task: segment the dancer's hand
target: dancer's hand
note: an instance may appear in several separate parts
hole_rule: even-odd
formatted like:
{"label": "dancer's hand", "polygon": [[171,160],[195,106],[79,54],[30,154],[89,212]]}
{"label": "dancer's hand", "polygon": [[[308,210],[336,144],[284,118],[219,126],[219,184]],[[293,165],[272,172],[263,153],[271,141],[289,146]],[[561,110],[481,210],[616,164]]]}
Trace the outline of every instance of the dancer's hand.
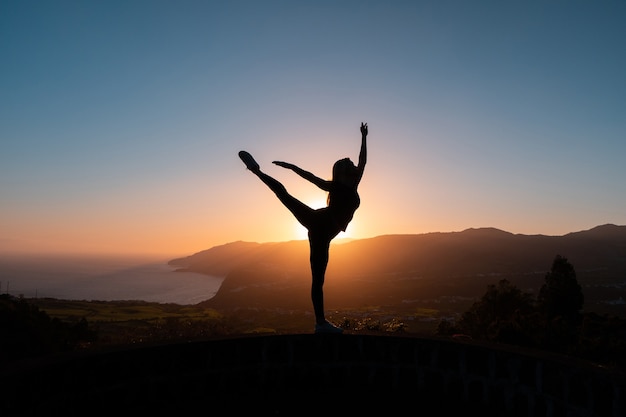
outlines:
{"label": "dancer's hand", "polygon": [[367,136],[368,132],[368,128],[367,123],[361,123],[361,125],[360,130],[363,136]]}
{"label": "dancer's hand", "polygon": [[293,164],[281,161],[273,161],[273,164],[280,166],[284,168],[290,169],[294,169],[296,167]]}

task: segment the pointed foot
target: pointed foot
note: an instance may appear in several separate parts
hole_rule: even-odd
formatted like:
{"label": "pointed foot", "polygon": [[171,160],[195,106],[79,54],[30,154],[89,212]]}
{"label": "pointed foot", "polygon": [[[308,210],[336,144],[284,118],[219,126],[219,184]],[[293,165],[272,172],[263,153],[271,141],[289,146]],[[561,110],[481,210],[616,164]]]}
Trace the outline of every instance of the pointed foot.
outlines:
{"label": "pointed foot", "polygon": [[256,173],[260,170],[260,166],[259,165],[254,159],[251,154],[247,152],[242,150],[238,154],[241,160],[243,161],[247,168],[249,170]]}

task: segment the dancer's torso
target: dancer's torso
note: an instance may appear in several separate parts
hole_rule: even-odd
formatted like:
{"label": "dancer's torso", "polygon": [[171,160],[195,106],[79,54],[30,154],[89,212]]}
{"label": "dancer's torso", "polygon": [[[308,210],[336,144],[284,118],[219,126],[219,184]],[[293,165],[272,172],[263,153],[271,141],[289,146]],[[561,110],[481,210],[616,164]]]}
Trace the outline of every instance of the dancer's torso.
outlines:
{"label": "dancer's torso", "polygon": [[333,218],[342,231],[346,230],[347,226],[353,217],[354,213],[360,204],[360,198],[355,187],[349,187],[339,183],[334,183],[329,192],[328,210],[330,211]]}

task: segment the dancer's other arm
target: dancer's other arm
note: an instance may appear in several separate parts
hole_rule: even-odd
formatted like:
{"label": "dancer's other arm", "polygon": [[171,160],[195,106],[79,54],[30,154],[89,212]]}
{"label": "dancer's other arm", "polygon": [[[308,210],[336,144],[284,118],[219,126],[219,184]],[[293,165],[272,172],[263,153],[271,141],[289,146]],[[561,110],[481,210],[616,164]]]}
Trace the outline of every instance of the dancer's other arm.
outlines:
{"label": "dancer's other arm", "polygon": [[323,179],[316,176],[310,172],[304,170],[293,164],[281,161],[273,161],[274,164],[293,171],[300,176],[314,184],[324,191],[329,191],[330,189],[331,182]]}

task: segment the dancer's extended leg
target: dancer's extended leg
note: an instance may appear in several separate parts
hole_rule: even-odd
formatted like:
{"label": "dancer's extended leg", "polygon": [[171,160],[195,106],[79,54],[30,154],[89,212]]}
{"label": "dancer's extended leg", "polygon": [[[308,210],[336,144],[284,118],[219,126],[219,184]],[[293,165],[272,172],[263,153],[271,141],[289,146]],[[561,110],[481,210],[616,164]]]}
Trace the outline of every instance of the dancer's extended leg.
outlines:
{"label": "dancer's extended leg", "polygon": [[313,213],[315,210],[300,201],[288,193],[284,185],[277,180],[261,171],[259,165],[250,154],[244,151],[240,151],[239,156],[246,165],[247,168],[261,179],[275,194],[278,198],[292,213],[301,224],[308,229],[309,229],[313,219]]}

